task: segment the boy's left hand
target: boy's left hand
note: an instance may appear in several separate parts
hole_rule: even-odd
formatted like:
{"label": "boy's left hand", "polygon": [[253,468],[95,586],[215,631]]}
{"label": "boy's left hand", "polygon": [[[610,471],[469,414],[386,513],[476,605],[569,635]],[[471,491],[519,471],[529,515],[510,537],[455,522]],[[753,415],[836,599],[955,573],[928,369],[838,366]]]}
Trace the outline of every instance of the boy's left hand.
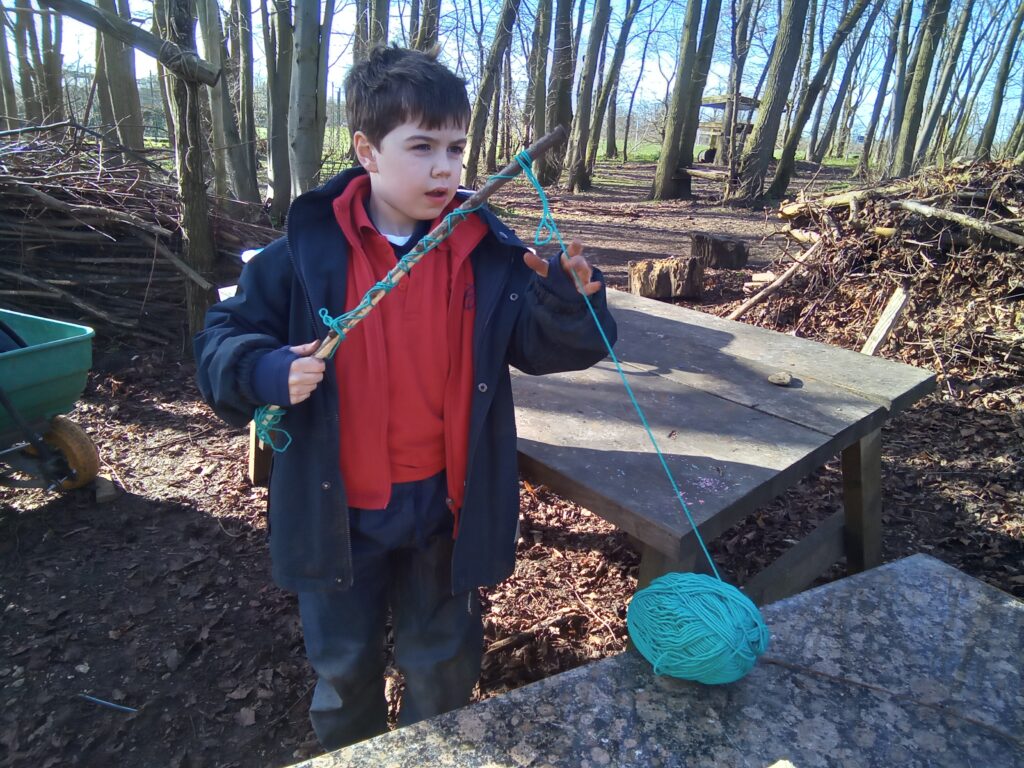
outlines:
{"label": "boy's left hand", "polygon": [[[603,287],[601,282],[592,280],[593,269],[582,255],[583,245],[577,240],[572,240],[567,249],[568,253],[563,252],[560,256],[560,262],[563,270],[576,287],[578,291],[588,296],[595,294]],[[530,250],[524,253],[524,262],[535,272],[542,277],[548,277],[548,262]]]}

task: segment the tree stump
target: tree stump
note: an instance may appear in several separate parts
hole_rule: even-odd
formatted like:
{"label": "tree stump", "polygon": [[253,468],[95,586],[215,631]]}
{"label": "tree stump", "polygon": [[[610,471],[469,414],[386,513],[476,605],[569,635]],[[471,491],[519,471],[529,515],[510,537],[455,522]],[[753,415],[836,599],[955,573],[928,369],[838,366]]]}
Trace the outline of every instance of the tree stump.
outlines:
{"label": "tree stump", "polygon": [[633,261],[628,264],[630,293],[644,297],[665,300],[673,298],[700,299],[703,294],[703,265],[698,259],[690,257],[673,257],[668,259]]}
{"label": "tree stump", "polygon": [[724,269],[745,269],[749,256],[749,252],[745,243],[737,239],[712,235],[704,232],[694,231],[691,235],[691,256],[701,262],[703,266]]}

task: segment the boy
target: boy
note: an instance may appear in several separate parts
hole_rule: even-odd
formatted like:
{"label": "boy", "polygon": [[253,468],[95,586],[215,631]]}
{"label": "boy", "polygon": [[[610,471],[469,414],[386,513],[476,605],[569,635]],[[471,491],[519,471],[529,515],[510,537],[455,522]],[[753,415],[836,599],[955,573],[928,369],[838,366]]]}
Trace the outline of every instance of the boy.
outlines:
{"label": "boy", "polygon": [[310,356],[328,330],[315,315],[324,306],[333,317],[349,309],[461,199],[456,196],[470,110],[464,82],[426,53],[378,46],[345,80],[348,119],[358,166],[295,200],[288,215],[288,234],[262,251],[244,269],[236,296],[213,307],[195,343],[199,384],[205,398],[224,420],[243,426],[263,402],[288,407],[281,425],[294,439],[288,450],[275,456],[270,484],[270,545],[275,581],[297,593],[307,653],[318,679],[309,714],[321,745],[332,750],[385,731],[384,638],[387,609],[391,610],[397,665],[406,681],[398,724],[402,726],[466,704],[480,672],[482,629],[477,587],[493,585],[512,573],[519,511],[514,416],[508,364],[533,374],[584,368],[603,358],[606,350],[573,278],[589,296],[611,341],[616,337],[601,281],[573,243],[569,254],[542,261],[486,209],[467,218],[345,338],[327,365]]}

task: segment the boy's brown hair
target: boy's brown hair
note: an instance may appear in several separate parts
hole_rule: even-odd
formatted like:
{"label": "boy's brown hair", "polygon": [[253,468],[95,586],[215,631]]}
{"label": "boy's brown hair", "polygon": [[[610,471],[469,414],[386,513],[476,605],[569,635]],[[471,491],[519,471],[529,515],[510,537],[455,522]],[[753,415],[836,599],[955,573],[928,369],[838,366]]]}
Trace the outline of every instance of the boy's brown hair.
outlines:
{"label": "boy's brown hair", "polygon": [[369,52],[367,59],[352,67],[345,80],[346,106],[349,134],[362,131],[375,146],[394,128],[408,121],[417,120],[427,129],[437,129],[452,126],[468,126],[471,113],[465,81],[437,61],[436,51],[428,52],[378,45]]}

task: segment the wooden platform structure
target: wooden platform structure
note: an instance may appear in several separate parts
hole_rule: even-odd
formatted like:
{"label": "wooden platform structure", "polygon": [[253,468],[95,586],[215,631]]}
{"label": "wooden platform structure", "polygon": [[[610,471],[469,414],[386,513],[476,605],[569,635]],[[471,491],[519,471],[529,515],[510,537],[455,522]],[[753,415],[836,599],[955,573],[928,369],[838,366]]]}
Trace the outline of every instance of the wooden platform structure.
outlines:
{"label": "wooden platform structure", "polygon": [[[881,560],[881,425],[934,389],[934,375],[930,372],[610,289],[609,303],[619,329],[616,353],[704,539],[710,541],[841,453],[846,505],[742,588],[759,604],[799,592],[844,555],[851,573],[875,566]],[[706,561],[610,359],[584,371],[538,377],[514,374],[521,471],[527,477],[578,503],[629,533],[642,547],[641,586],[666,571],[706,569]],[[770,374],[788,372],[792,384],[782,388],[767,381]]]}

